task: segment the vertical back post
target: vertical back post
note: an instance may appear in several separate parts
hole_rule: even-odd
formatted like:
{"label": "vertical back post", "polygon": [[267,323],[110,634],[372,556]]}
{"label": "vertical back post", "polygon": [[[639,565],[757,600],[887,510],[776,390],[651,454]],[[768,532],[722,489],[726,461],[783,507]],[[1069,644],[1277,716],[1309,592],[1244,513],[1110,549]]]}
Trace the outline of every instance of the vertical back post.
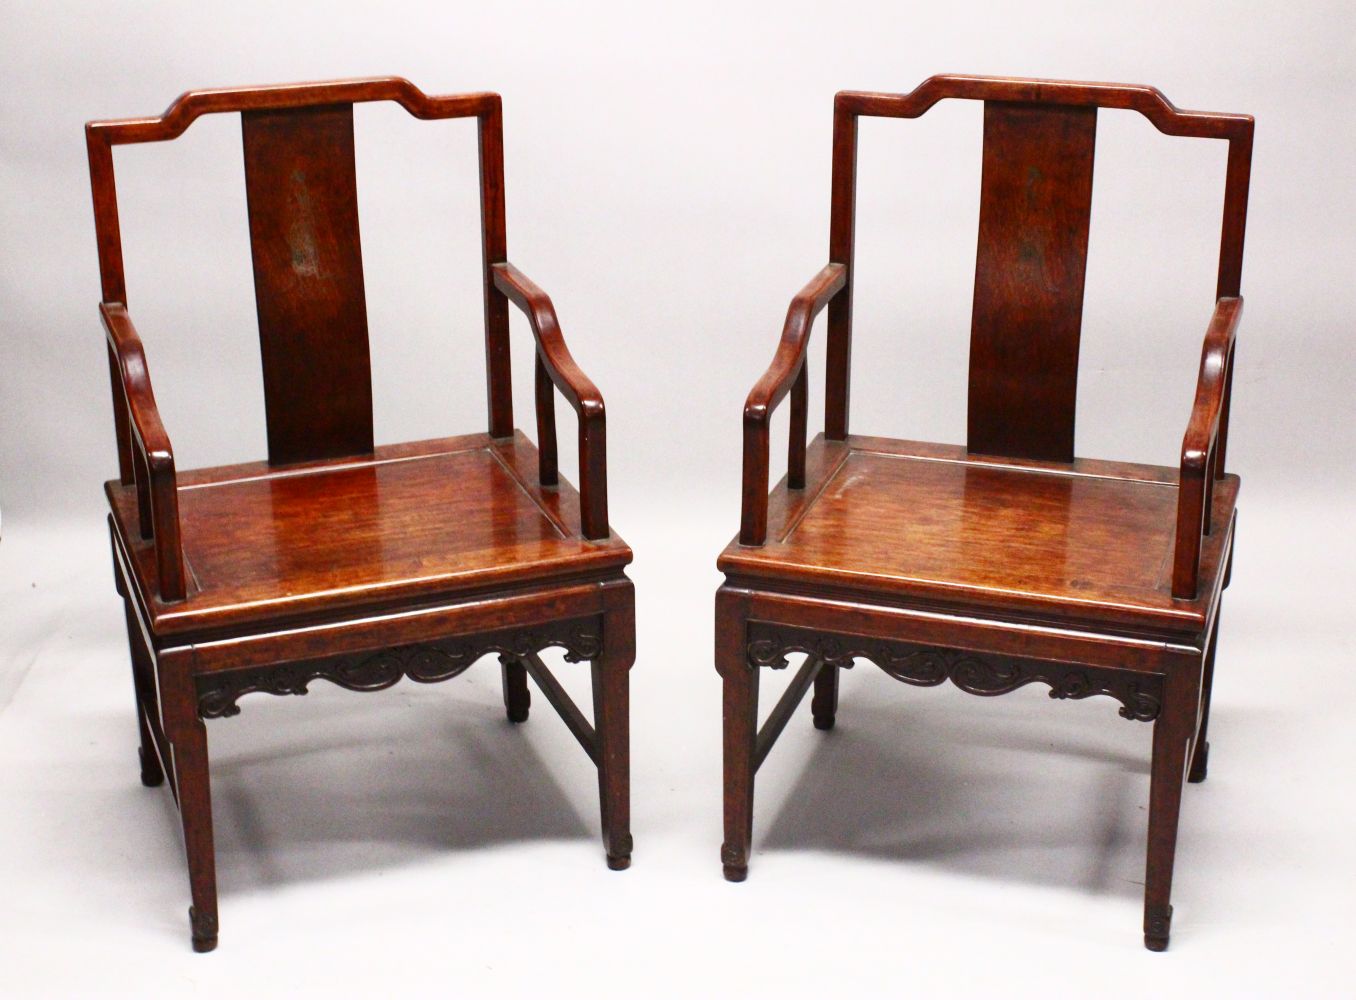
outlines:
{"label": "vertical back post", "polygon": [[[101,301],[127,304],[114,171],[111,146],[107,139],[87,126],[86,135],[96,233],[98,261],[101,280]],[[122,390],[116,359],[111,346],[107,347],[120,480],[125,485],[133,484],[135,475],[127,405]]]}
{"label": "vertical back post", "polygon": [[844,441],[848,435],[849,414],[854,245],[858,114],[836,98],[834,111],[830,243],[830,263],[842,263],[845,268],[845,285],[828,305],[826,358],[825,437],[830,440]]}
{"label": "vertical back post", "polygon": [[507,262],[502,103],[496,94],[490,102],[490,107],[478,115],[478,142],[480,174],[483,272],[487,374],[488,431],[492,438],[507,438],[513,435],[513,414],[510,357],[508,299],[494,285],[492,265]]}
{"label": "vertical back post", "polygon": [[[1217,291],[1217,298],[1241,296],[1241,277],[1249,188],[1254,126],[1249,118],[1238,127],[1237,133],[1229,138]],[[1213,474],[1217,479],[1224,476],[1233,375],[1234,347],[1228,357],[1223,402],[1221,410]]]}

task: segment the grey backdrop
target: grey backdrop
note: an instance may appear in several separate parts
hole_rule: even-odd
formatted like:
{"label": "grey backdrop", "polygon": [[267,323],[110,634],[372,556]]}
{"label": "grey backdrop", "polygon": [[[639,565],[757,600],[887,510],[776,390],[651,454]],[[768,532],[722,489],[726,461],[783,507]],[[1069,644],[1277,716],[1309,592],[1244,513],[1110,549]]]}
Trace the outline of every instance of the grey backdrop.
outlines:
{"label": "grey backdrop", "polygon": [[[1356,19],[1350,2],[597,4],[10,2],[0,16],[0,925],[4,989],[13,994],[386,995],[395,969],[408,993],[541,996],[876,995],[1166,995],[1342,995],[1356,915],[1356,804],[1347,795],[1356,743],[1344,697],[1351,665],[1352,322]],[[593,771],[543,705],[523,728],[504,723],[496,669],[480,666],[449,686],[404,685],[370,699],[322,685],[305,699],[251,699],[241,718],[210,726],[223,931],[222,951],[204,959],[187,948],[187,891],[172,806],[136,783],[131,683],[101,517],[101,481],[116,473],[82,125],[87,118],[157,114],[184,88],[401,73],[432,94],[491,88],[504,94],[510,257],[554,296],[572,351],[607,397],[612,522],[637,551],[638,661],[632,676],[634,869],[618,877],[602,869]],[[720,686],[709,659],[715,555],[737,528],[741,402],[772,356],[789,297],[826,261],[832,93],[841,88],[903,91],[941,71],[1151,82],[1182,106],[1258,117],[1229,461],[1244,476],[1237,561],[1219,645],[1209,781],[1185,797],[1172,953],[1152,956],[1139,946],[1149,728],[1120,722],[1104,698],[1055,706],[1035,689],[994,700],[903,687],[864,667],[846,674],[837,729],[821,735],[799,716],[760,775],[752,878],[736,888],[719,878]],[[1224,164],[1223,145],[1161,136],[1132,112],[1100,115],[1076,443],[1081,456],[1176,462],[1213,295]],[[129,295],[180,467],[262,458],[266,446],[237,119],[213,116],[173,143],[117,150]],[[867,121],[862,131],[852,427],[859,432],[963,441],[967,342],[978,206],[981,109],[948,102],[917,122]],[[395,107],[357,109],[357,157],[379,441],[480,430],[484,405],[474,140],[470,123],[417,123]],[[518,422],[530,430],[530,335],[515,317]],[[813,340],[812,432],[821,425],[823,321]],[[565,668],[561,680],[580,699],[588,673]],[[573,413],[560,408],[562,444],[573,441]]]}

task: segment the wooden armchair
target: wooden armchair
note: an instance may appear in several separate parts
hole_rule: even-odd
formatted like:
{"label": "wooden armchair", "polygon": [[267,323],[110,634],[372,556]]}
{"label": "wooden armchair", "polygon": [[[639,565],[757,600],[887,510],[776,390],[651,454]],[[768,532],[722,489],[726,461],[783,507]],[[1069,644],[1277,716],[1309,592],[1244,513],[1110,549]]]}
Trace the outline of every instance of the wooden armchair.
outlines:
{"label": "wooden armchair", "polygon": [[[906,95],[843,92],[835,97],[830,261],[792,301],[774,361],[748,397],[744,412],[743,503],[741,531],[718,559],[726,579],[716,599],[716,665],[723,678],[725,831],[722,859],[728,880],[746,878],[751,839],[754,774],[810,687],[815,726],[834,726],[839,671],[864,658],[905,683],[931,687],[948,680],[969,693],[995,696],[1039,680],[1054,698],[1113,697],[1123,718],[1154,722],[1144,932],[1149,949],[1166,949],[1172,911],[1169,899],[1183,777],[1206,778],[1206,734],[1221,594],[1229,579],[1239,479],[1224,470],[1253,128],[1249,116],[1180,111],[1151,87],[938,75]],[[1074,410],[1097,108],[1135,109],[1165,134],[1229,141],[1216,307],[1205,336],[1199,379],[1177,469],[1074,458]],[[915,118],[949,97],[985,102],[980,221],[970,351],[967,447],[856,436],[848,433],[856,142],[859,116]],[[807,447],[807,343],[813,318],[828,305],[825,431]],[[769,418],[787,394],[791,398],[788,473],[769,496]],[[760,667],[784,668],[792,651],[807,657],[759,732],[757,709]]]}
{"label": "wooden armchair", "polygon": [[[567,350],[551,300],[506,259],[501,101],[495,93],[429,97],[401,78],[189,92],[156,118],[91,123],[86,127],[121,477],[107,484],[116,587],[124,599],[140,729],[142,783],[157,786],[167,775],[180,811],[190,872],[192,941],[199,952],[216,946],[218,923],[205,719],[235,715],[246,693],[303,694],[318,677],[359,692],[384,689],[407,677],[424,684],[454,678],[487,653],[499,654],[508,719],[527,720],[530,674],[598,767],[604,844],[610,868],[629,865],[628,672],[634,658],[633,587],[623,572],[632,552],[607,524],[604,400]],[[240,112],[267,419],[267,462],[177,473],[173,449],[156,407],[142,343],[128,313],[112,160],[113,145],[176,139],[202,114]],[[374,448],[369,352],[356,197],[352,105],[364,101],[395,101],[418,119],[478,119],[489,433]],[[513,426],[508,302],[527,312],[536,344],[537,448]],[[594,723],[588,722],[538,657],[548,646],[562,647],[569,662],[592,661]],[[557,388],[579,414],[580,493],[558,474],[553,398]]]}

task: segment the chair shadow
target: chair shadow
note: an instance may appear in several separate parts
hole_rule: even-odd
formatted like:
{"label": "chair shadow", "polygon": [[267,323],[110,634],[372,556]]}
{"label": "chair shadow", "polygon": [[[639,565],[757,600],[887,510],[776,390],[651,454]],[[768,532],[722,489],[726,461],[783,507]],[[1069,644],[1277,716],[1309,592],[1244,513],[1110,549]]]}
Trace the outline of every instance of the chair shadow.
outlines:
{"label": "chair shadow", "polygon": [[[560,745],[559,734],[533,734],[531,729],[559,725],[545,699],[535,699],[529,721],[518,727],[507,722],[501,707],[449,693],[453,685],[440,685],[441,698],[405,682],[373,699],[318,683],[305,699],[244,699],[241,717],[209,726],[209,741],[223,733],[212,749],[212,785],[217,864],[221,884],[232,891],[363,873],[425,862],[441,854],[535,840],[581,840],[593,846],[600,833],[582,817],[578,804],[597,795],[591,765],[571,740],[559,755],[580,756],[578,790],[569,796],[555,778],[569,763],[552,764],[533,745]],[[240,727],[227,741],[224,727]]]}
{"label": "chair shadow", "polygon": [[[902,706],[896,697],[843,697],[834,731],[801,736],[816,743],[786,788],[761,838],[755,822],[755,850],[811,850],[928,865],[966,874],[1136,899],[1142,891],[1148,796],[1148,726],[1138,735],[1144,752],[1136,755],[1126,746],[1136,737],[1108,735],[1109,725],[1132,727],[1098,698],[1081,706],[1037,704],[1028,691],[981,703],[957,690],[911,690]],[[798,727],[809,728],[808,712],[801,710],[784,736],[789,743]],[[995,711],[995,701],[1018,702],[1017,711]]]}

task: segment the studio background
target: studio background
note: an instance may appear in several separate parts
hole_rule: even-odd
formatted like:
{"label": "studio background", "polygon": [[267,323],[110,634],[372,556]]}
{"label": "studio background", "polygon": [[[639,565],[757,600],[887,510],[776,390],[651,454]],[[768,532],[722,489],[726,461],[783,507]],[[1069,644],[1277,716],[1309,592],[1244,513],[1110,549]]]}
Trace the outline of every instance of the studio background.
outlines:
{"label": "studio background", "polygon": [[[7,3],[0,43],[0,864],[0,988],[22,995],[100,989],[137,995],[401,990],[485,995],[1040,992],[1055,988],[1337,992],[1353,916],[1356,809],[1342,795],[1356,750],[1342,706],[1351,659],[1352,355],[1356,14],[1347,3],[975,4],[222,4]],[[1179,106],[1257,116],[1229,459],[1243,481],[1236,567],[1221,629],[1209,781],[1184,795],[1171,952],[1143,953],[1138,932],[1150,727],[1106,725],[1110,702],[1050,705],[1031,689],[995,702],[903,687],[864,665],[845,676],[838,730],[825,737],[801,713],[759,780],[752,877],[741,887],[720,880],[719,683],[711,663],[714,558],[738,527],[742,399],[771,359],[789,298],[827,259],[832,94],[841,88],[905,92],[936,71],[1153,83]],[[637,550],[638,658],[632,676],[634,869],[613,875],[601,863],[592,770],[548,711],[510,731],[490,665],[445,686],[361,698],[320,685],[305,699],[253,699],[240,719],[211,725],[223,942],[208,958],[187,948],[187,881],[171,802],[137,784],[130,670],[108,563],[101,482],[117,473],[82,122],[157,114],[188,88],[399,73],[431,95],[493,89],[504,97],[509,257],[553,296],[572,352],[606,397],[611,523]],[[1226,144],[1165,137],[1134,112],[1100,113],[1075,444],[1079,456],[1176,464],[1214,293]],[[130,303],[180,469],[259,459],[266,449],[238,115],[203,117],[178,141],[115,151]],[[861,129],[851,425],[854,432],[963,442],[983,107],[956,100],[915,121],[865,120]],[[474,122],[420,123],[393,104],[355,108],[359,197],[378,443],[483,430],[485,398]],[[531,433],[531,334],[514,312],[516,422]],[[822,425],[823,319],[811,345],[811,433]],[[562,470],[576,482],[572,411],[559,406]],[[777,414],[773,478],[783,471],[786,412]]]}

